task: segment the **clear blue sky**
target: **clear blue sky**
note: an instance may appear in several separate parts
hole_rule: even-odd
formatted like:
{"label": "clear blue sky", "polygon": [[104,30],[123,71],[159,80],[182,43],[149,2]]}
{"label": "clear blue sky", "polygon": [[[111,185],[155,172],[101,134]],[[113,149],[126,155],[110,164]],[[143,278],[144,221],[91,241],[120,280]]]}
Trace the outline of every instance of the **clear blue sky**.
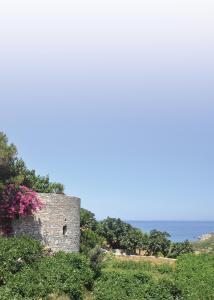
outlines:
{"label": "clear blue sky", "polygon": [[214,42],[213,35],[214,21],[213,16],[214,6],[213,1],[205,0],[188,1],[158,0],[149,0],[67,1],[63,0],[11,1],[3,1],[0,13],[0,129],[8,135],[10,141],[16,144],[20,156],[26,161],[28,168],[34,168],[42,175],[49,174],[52,180],[62,182],[66,188],[66,193],[81,196],[82,206],[95,212],[98,219],[109,215],[126,219],[157,220],[214,220]]}

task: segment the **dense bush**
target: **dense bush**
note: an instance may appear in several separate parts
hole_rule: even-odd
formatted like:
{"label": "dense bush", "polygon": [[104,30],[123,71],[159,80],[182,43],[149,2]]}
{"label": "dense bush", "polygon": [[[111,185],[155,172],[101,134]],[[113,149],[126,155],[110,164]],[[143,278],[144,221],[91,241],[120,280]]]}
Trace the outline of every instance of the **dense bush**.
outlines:
{"label": "dense bush", "polygon": [[51,295],[61,296],[66,295],[67,299],[78,300],[85,299],[85,294],[92,293],[94,300],[180,300],[193,300],[197,299],[206,300],[210,300],[214,299],[214,256],[210,254],[197,255],[193,254],[189,254],[181,255],[176,263],[170,265],[166,263],[155,265],[148,262],[131,260],[127,258],[120,260],[110,255],[108,255],[103,264],[100,258],[100,248],[95,246],[89,254],[89,259],[82,255],[73,253],[69,254],[60,252],[52,256],[47,256],[40,243],[25,237],[18,238],[0,238],[0,300],[46,300]]}
{"label": "dense bush", "polygon": [[111,299],[124,300],[129,299],[131,300],[144,299],[145,294],[144,287],[145,284],[151,284],[151,279],[149,275],[145,273],[139,273],[134,275],[127,272],[111,271],[112,272],[107,272],[102,275],[100,279],[96,282],[94,291],[95,299],[98,300],[113,300]]}
{"label": "dense bush", "polygon": [[28,265],[28,266],[37,261],[43,256],[43,248],[40,243],[36,241],[26,237],[14,238],[6,238],[0,237],[0,285],[7,283],[8,279],[13,275],[21,270]]}
{"label": "dense bush", "polygon": [[103,256],[102,248],[105,244],[105,240],[104,237],[100,236],[98,232],[97,233],[98,224],[93,213],[85,209],[81,208],[80,213],[80,233],[81,231],[80,240],[80,252],[87,256],[88,257],[90,261],[90,265],[95,274],[95,278],[99,276],[101,271]]}
{"label": "dense bush", "polygon": [[[149,285],[146,291],[146,293],[145,300],[169,300],[182,299],[181,296],[181,291],[174,281],[174,280],[167,278],[160,278],[160,279],[154,282],[154,284]],[[140,299],[141,298],[137,299],[140,300]]]}
{"label": "dense bush", "polygon": [[102,300],[100,299],[109,300],[113,294],[112,299],[125,300],[160,300],[158,299],[168,300],[179,299],[180,291],[175,282],[174,277],[175,270],[174,267],[168,264],[155,265],[148,262],[131,260],[127,259],[119,260],[118,259],[109,257],[104,266],[102,274],[96,283],[94,291],[95,299]]}
{"label": "dense bush", "polygon": [[176,258],[181,255],[183,254],[192,253],[194,252],[192,244],[187,240],[183,242],[172,243],[168,256],[168,257],[172,258]]}
{"label": "dense bush", "polygon": [[137,270],[139,271],[133,270],[128,272],[119,270],[113,270],[110,272],[104,272],[100,279],[96,282],[94,291],[95,299],[98,300],[109,300],[113,299],[122,300],[141,300],[145,299],[152,300],[169,300],[178,299],[180,294],[180,290],[176,286],[173,280],[164,278],[157,279],[150,273],[143,271]]}
{"label": "dense bush", "polygon": [[[78,254],[72,254],[58,253],[52,257],[41,257],[36,259],[31,255],[33,263],[23,264],[21,268],[17,269],[16,266],[17,259],[14,258],[14,264],[7,267],[7,270],[4,270],[8,275],[4,283],[0,288],[0,299],[35,299],[44,298],[53,293],[57,295],[67,295],[74,300],[82,300],[85,288],[90,289],[93,282],[93,272],[90,268],[90,263],[88,259]],[[20,251],[21,250],[17,250],[18,256],[24,257]],[[27,256],[26,263],[30,258],[30,254],[23,253]],[[27,248],[32,254],[32,249]]]}
{"label": "dense bush", "polygon": [[100,247],[105,244],[105,240],[99,234],[98,235],[96,231],[92,231],[91,229],[83,229],[85,230],[81,230],[80,243],[80,252],[85,254],[88,255],[88,254],[91,250],[97,246],[101,246]]}
{"label": "dense bush", "polygon": [[190,254],[188,255],[184,255],[179,257],[176,268],[176,280],[177,284],[182,291],[182,299],[189,300],[197,299],[210,300],[214,299],[214,254],[202,254],[198,255]]}

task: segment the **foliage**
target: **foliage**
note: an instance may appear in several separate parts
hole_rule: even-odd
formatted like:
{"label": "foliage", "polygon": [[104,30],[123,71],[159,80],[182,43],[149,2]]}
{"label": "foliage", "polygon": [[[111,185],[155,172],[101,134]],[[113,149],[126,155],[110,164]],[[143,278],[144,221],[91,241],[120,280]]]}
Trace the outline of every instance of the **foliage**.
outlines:
{"label": "foliage", "polygon": [[86,230],[81,230],[80,243],[80,252],[85,254],[87,255],[91,250],[97,246],[103,247],[101,246],[104,245],[105,241],[97,232],[93,231],[90,229],[84,229]]}
{"label": "foliage", "polygon": [[90,261],[90,265],[95,274],[95,278],[99,276],[101,271],[103,256],[102,246],[106,245],[105,244],[105,240],[104,237],[100,236],[97,231],[98,225],[98,223],[95,218],[95,215],[91,212],[85,209],[81,208],[80,213],[80,229],[81,233],[80,240],[80,252],[84,254],[88,257]]}
{"label": "foliage", "polygon": [[179,256],[177,263],[170,265],[166,263],[158,265],[139,260],[137,261],[127,258],[123,260],[111,257],[107,259],[102,263],[100,247],[95,247],[90,253],[90,259],[80,254],[74,253],[68,254],[60,252],[52,256],[47,256],[44,251],[40,243],[26,237],[18,238],[0,238],[0,300],[6,300],[10,299],[19,300],[58,299],[59,295],[64,299],[83,300],[86,293],[88,296],[91,291],[93,297],[86,299],[103,300],[109,300],[113,299],[122,300],[189,300],[197,299],[212,300],[214,293],[214,256],[210,254],[194,255],[196,254],[185,254]]}
{"label": "foliage", "polygon": [[146,249],[148,255],[155,255],[162,254],[163,256],[167,256],[169,252],[171,243],[169,239],[167,238],[171,236],[166,232],[162,232],[157,230],[152,230],[150,233],[147,246]]}
{"label": "foliage", "polygon": [[17,151],[16,147],[12,144],[8,144],[8,139],[6,135],[4,133],[0,132],[0,190],[2,189],[4,185],[7,181],[8,180],[13,178],[15,174],[13,172],[13,167],[15,159],[16,159]]}
{"label": "foliage", "polygon": [[176,270],[176,280],[177,284],[182,291],[182,299],[188,300],[197,299],[210,300],[214,299],[214,258],[213,254],[202,254],[198,255],[192,254],[186,254],[179,257],[178,260]]}
{"label": "foliage", "polygon": [[109,300],[113,299],[122,300],[138,300],[142,299],[159,300],[172,300],[179,296],[180,291],[172,280],[163,278],[157,279],[150,273],[141,270],[129,272],[122,272],[119,270],[115,270],[110,272],[104,272],[100,279],[96,282],[94,292],[96,300]]}
{"label": "foliage", "polygon": [[94,213],[90,212],[90,211],[83,208],[81,208],[80,213],[80,229],[81,233],[80,240],[80,251],[85,254],[88,255],[89,252],[98,245],[102,245],[104,239],[97,233],[98,222],[96,221]]}
{"label": "foliage", "polygon": [[165,274],[170,275],[174,274],[175,265],[174,264],[172,265],[167,262],[165,263],[161,263],[157,264],[157,265],[148,261],[143,260],[139,259],[135,260],[128,257],[124,257],[123,259],[119,259],[115,257],[106,259],[106,261],[104,265],[104,269],[109,271],[114,270],[120,270],[120,272],[125,271],[129,272],[129,273],[133,271],[143,271],[151,273],[156,277],[158,278]]}
{"label": "foliage", "polygon": [[9,144],[7,136],[4,133],[0,132],[0,193],[5,185],[13,183],[17,185],[23,185],[38,192],[51,193],[49,192],[58,193],[63,193],[64,188],[62,184],[58,183],[53,183],[49,181],[49,176],[44,176],[36,175],[35,170],[28,170],[23,160],[17,157],[17,149],[13,144]]}
{"label": "foliage", "polygon": [[96,282],[94,292],[96,300],[110,300],[115,299],[120,300],[133,299],[131,300],[144,299],[145,294],[142,282],[143,283],[148,283],[150,280],[150,276],[142,273],[137,276],[132,274],[127,273],[123,273],[116,271],[109,272],[105,272],[100,279]]}
{"label": "foliage", "polygon": [[100,222],[99,228],[98,230],[100,235],[102,235],[106,240],[110,248],[115,249],[124,249],[126,252],[130,254],[135,253],[137,248],[141,248],[146,241],[146,236],[139,230],[124,222],[120,219],[112,218],[108,217],[108,218]]}
{"label": "foliage", "polygon": [[[60,253],[53,257],[46,257],[42,259],[37,263],[30,267],[27,267],[13,277],[13,280],[10,280],[7,285],[7,289],[3,288],[2,293],[4,294],[5,290],[10,291],[11,298],[13,299],[17,296],[21,296],[25,299],[37,299],[40,297],[45,297],[52,293],[59,295],[68,295],[71,299],[78,300],[83,298],[84,287],[89,287],[92,282],[92,272],[89,267],[89,265],[85,258],[75,254],[64,254]],[[27,277],[28,281],[25,281]]]}
{"label": "foliage", "polygon": [[88,210],[83,208],[81,208],[80,211],[80,227],[83,232],[85,229],[89,229],[93,231],[96,231],[98,224],[97,220],[96,222],[95,214]]}
{"label": "foliage", "polygon": [[81,231],[81,244],[80,248],[82,253],[88,254],[97,244],[104,248],[106,245],[111,249],[122,249],[128,254],[136,254],[136,250],[144,250],[145,254],[148,255],[162,256],[174,258],[185,253],[193,253],[193,248],[189,241],[185,241],[182,243],[172,243],[169,239],[170,235],[166,232],[162,232],[157,230],[152,230],[149,235],[142,233],[142,231],[119,219],[109,217],[100,222],[97,222],[93,213],[85,209],[81,209],[80,219]]}
{"label": "foliage", "polygon": [[183,242],[174,243],[171,245],[170,252],[168,256],[168,257],[172,258],[176,258],[180,255],[188,253],[192,253],[194,252],[192,244],[187,240]]}
{"label": "foliage", "polygon": [[181,291],[174,281],[168,278],[162,278],[158,280],[153,284],[148,287],[147,292],[145,299],[152,300],[167,300],[182,299],[181,296]]}
{"label": "foliage", "polygon": [[163,263],[158,265],[154,268],[161,274],[172,274],[172,273],[174,270],[173,266],[168,263]]}
{"label": "foliage", "polygon": [[34,262],[40,259],[43,255],[43,248],[39,242],[34,240],[27,237],[12,238],[8,238],[0,237],[0,285],[6,283],[9,278],[14,274],[18,272],[23,269],[26,265],[30,265]]}
{"label": "foliage", "polygon": [[59,193],[57,194],[63,193],[64,189],[64,187],[61,183],[50,182],[49,176],[44,176],[36,175],[36,171],[27,169],[26,165],[22,159],[16,159],[15,163],[14,164],[14,170],[15,174],[18,174],[20,179],[21,179],[20,183],[38,192],[45,193]]}
{"label": "foliage", "polygon": [[122,248],[121,242],[123,238],[127,233],[129,226],[129,225],[125,223],[120,219],[112,218],[108,217],[108,218],[100,222],[99,233],[106,238],[108,244],[111,248],[116,249]]}
{"label": "foliage", "polygon": [[98,277],[101,273],[101,269],[103,265],[103,262],[104,254],[102,250],[99,245],[96,245],[95,247],[88,252],[88,257],[90,261],[90,266],[93,271],[94,271],[95,275],[95,277]]}
{"label": "foliage", "polygon": [[148,237],[147,235],[142,233],[142,231],[136,228],[130,227],[129,226],[127,232],[121,239],[121,248],[125,250],[127,254],[134,254],[136,253],[136,249],[140,249],[145,248],[148,241]]}
{"label": "foliage", "polygon": [[90,267],[90,261],[85,257],[76,253],[68,254],[60,252],[51,257],[44,256],[41,244],[31,239],[22,237],[23,238],[1,238],[0,245],[0,276],[1,280],[0,285],[0,299],[4,300],[9,299],[23,299],[30,300],[48,297],[49,294],[63,295],[67,295],[70,299],[77,300],[83,299],[83,294],[86,288],[90,289],[92,286],[94,274]]}
{"label": "foliage", "polygon": [[42,202],[37,195],[37,193],[31,190],[24,186],[17,186],[14,184],[7,184],[3,190],[1,199],[0,204],[0,221],[5,219],[9,219],[10,220],[14,219],[18,216],[26,216],[31,215],[36,211],[42,208],[43,206]]}
{"label": "foliage", "polygon": [[211,235],[210,237],[204,240],[200,240],[193,243],[193,247],[195,251],[198,251],[208,253],[213,253],[214,255],[214,235]]}

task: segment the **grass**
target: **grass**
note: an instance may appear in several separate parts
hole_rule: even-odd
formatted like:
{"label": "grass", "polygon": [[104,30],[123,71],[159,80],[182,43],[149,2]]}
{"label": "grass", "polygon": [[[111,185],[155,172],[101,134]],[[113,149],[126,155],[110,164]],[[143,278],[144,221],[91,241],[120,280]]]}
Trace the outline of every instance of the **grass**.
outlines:
{"label": "grass", "polygon": [[175,267],[176,265],[174,260],[165,260],[156,258],[144,259],[144,257],[126,257],[110,256],[106,261],[103,268],[103,272],[110,272],[116,271],[119,273],[137,273],[140,271],[146,272],[147,273],[151,273],[154,277],[158,279],[164,277],[172,275],[174,273]]}
{"label": "grass", "polygon": [[[69,300],[71,299],[67,296],[58,296],[54,294],[50,294],[47,299],[50,300]],[[41,300],[43,299],[38,299]]]}
{"label": "grass", "polygon": [[176,259],[166,258],[162,257],[146,256],[115,256],[117,260],[123,261],[127,261],[144,262],[148,262],[152,264],[159,265],[165,263],[174,265],[176,261]]}

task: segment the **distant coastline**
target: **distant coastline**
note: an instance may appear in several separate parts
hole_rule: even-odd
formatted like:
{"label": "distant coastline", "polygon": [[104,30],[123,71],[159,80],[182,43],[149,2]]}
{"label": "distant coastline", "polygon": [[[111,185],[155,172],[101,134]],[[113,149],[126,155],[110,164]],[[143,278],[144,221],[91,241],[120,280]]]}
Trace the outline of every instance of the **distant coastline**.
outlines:
{"label": "distant coastline", "polygon": [[205,238],[209,235],[214,233],[214,221],[151,221],[131,220],[127,220],[126,222],[137,228],[141,229],[144,232],[148,232],[153,229],[155,229],[168,232],[171,236],[171,240],[174,242],[181,242],[185,240],[194,241],[198,241],[201,237]]}
{"label": "distant coastline", "polygon": [[199,236],[199,241],[205,241],[210,239],[214,237],[214,232],[210,232],[212,233],[201,234],[203,235]]}

